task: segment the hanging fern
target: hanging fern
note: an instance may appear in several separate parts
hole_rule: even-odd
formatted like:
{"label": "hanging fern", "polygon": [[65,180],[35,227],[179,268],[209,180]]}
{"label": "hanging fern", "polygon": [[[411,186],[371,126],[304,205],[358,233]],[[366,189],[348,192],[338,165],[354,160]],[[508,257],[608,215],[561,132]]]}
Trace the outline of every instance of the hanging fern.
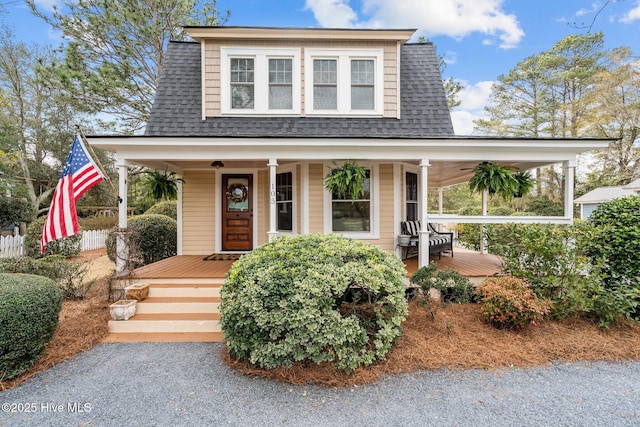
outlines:
{"label": "hanging fern", "polygon": [[534,187],[536,182],[529,171],[518,171],[513,175],[518,183],[518,189],[514,193],[514,197],[523,197],[527,195]]}
{"label": "hanging fern", "polygon": [[356,162],[351,160],[345,162],[341,167],[335,166],[324,178],[325,188],[340,198],[355,200],[359,199],[365,192],[365,184],[367,177],[367,169]]}
{"label": "hanging fern", "polygon": [[499,194],[506,200],[511,199],[518,190],[518,182],[514,176],[509,166],[502,165],[490,162],[482,162],[474,167],[474,175],[469,182],[469,187],[471,191],[478,192],[488,191],[489,195]]}

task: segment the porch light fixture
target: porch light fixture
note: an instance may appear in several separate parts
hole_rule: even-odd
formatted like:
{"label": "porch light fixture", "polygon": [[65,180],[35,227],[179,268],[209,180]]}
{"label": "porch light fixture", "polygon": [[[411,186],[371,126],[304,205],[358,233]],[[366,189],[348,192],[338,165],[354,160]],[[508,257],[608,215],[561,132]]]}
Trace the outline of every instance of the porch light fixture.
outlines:
{"label": "porch light fixture", "polygon": [[215,167],[217,169],[224,167],[224,163],[222,161],[216,160],[211,163],[211,167]]}

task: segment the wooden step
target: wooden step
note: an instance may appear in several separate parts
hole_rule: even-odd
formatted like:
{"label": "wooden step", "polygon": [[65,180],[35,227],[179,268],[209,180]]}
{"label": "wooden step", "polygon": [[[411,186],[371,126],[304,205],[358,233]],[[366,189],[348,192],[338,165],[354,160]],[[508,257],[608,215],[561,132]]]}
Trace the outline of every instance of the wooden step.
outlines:
{"label": "wooden step", "polygon": [[220,332],[192,332],[190,333],[110,333],[104,340],[104,342],[224,342],[224,335]]}
{"label": "wooden step", "polygon": [[150,297],[138,302],[136,312],[141,314],[152,313],[215,313],[219,311],[220,297]]}
{"label": "wooden step", "polygon": [[156,297],[220,297],[221,284],[186,284],[182,285],[170,284],[150,284],[148,296],[151,298]]}
{"label": "wooden step", "polygon": [[209,332],[221,332],[219,321],[219,315],[212,313],[175,313],[171,314],[138,314],[125,321],[109,321],[109,331],[113,333],[172,333]]}

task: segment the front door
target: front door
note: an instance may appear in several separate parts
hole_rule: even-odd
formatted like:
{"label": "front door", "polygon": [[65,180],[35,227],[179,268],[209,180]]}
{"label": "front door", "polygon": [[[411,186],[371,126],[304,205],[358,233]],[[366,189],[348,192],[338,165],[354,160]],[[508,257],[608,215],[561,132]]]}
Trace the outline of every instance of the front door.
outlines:
{"label": "front door", "polygon": [[235,175],[222,175],[222,250],[227,251],[250,251],[253,247],[253,232],[252,228],[253,222],[252,189],[252,175],[247,174]]}

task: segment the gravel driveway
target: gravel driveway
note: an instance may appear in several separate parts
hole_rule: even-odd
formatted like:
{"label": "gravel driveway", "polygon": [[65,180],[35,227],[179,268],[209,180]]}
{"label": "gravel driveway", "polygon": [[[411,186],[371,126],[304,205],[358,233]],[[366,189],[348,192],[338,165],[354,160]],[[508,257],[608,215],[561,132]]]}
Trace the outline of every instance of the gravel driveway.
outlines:
{"label": "gravel driveway", "polygon": [[557,364],[545,368],[492,371],[431,371],[387,377],[372,385],[342,389],[333,389],[314,386],[293,386],[272,381],[245,377],[227,368],[219,359],[221,344],[190,343],[104,343],[29,380],[13,390],[0,392],[0,426],[252,426],[275,425],[308,426],[587,426],[640,426],[640,362],[621,363]]}

